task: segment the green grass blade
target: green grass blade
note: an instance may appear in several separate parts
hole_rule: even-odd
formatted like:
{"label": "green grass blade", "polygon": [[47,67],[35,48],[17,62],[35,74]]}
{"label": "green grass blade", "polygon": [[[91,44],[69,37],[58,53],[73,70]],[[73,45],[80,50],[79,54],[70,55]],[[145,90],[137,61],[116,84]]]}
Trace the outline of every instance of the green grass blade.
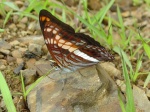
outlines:
{"label": "green grass blade", "polygon": [[146,53],[150,60],[150,47],[147,43],[143,42],[143,47]]}
{"label": "green grass blade", "polygon": [[32,14],[24,12],[16,12],[11,14],[16,14],[16,15],[29,17],[33,19],[38,20],[38,17]]}
{"label": "green grass blade", "polygon": [[139,75],[139,71],[142,66],[142,59],[143,55],[141,55],[140,59],[138,59],[136,67],[136,70],[133,77],[133,82],[135,82],[140,74]]}
{"label": "green grass blade", "polygon": [[122,59],[122,61],[123,75],[125,79],[126,87],[126,95],[127,99],[126,110],[128,112],[135,112],[135,107],[133,95],[132,89],[130,81],[128,72],[125,61],[123,57],[123,53],[121,50],[120,52]]}
{"label": "green grass blade", "polygon": [[126,112],[125,108],[125,104],[124,104],[122,99],[120,90],[118,90],[118,96],[121,108],[122,112]]}
{"label": "green grass blade", "polygon": [[4,28],[9,19],[11,14],[12,14],[13,10],[12,10],[8,12],[5,18],[3,25]]}
{"label": "green grass blade", "polygon": [[[115,46],[113,49],[117,53],[121,56],[122,55],[125,62],[129,67],[132,70],[132,66],[130,61],[126,53],[120,48],[118,46]],[[121,53],[120,52],[121,51]],[[122,54],[121,54],[122,53]]]}
{"label": "green grass blade", "polygon": [[12,97],[12,96],[9,89],[4,77],[3,76],[3,75],[0,71],[0,81],[1,79],[0,84],[0,90],[2,94],[5,104],[7,108],[8,112],[16,112],[16,109],[13,102]]}
{"label": "green grass blade", "polygon": [[0,32],[4,32],[5,30],[0,28]]}
{"label": "green grass blade", "polygon": [[2,2],[2,4],[6,5],[14,10],[20,11],[18,10],[20,10],[17,5],[16,5],[12,2]]}
{"label": "green grass blade", "polygon": [[116,0],[111,0],[107,6],[101,9],[102,14],[100,16],[100,22],[99,20],[100,24],[101,24],[106,14],[115,1]]}
{"label": "green grass blade", "polygon": [[26,102],[26,92],[24,83],[24,79],[22,74],[22,70],[20,76],[21,74],[21,80],[22,86],[23,96]]}
{"label": "green grass blade", "polygon": [[146,88],[146,87],[150,81],[150,73],[149,73],[144,83],[144,88]]}

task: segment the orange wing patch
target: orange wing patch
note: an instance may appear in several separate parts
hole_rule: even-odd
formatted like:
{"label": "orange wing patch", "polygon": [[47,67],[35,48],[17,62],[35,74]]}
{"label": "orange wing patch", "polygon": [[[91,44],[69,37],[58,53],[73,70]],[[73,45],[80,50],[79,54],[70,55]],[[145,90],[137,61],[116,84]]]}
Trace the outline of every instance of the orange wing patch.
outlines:
{"label": "orange wing patch", "polygon": [[44,20],[49,21],[50,21],[50,18],[49,18],[45,16],[41,16],[40,19],[40,21],[46,21]]}

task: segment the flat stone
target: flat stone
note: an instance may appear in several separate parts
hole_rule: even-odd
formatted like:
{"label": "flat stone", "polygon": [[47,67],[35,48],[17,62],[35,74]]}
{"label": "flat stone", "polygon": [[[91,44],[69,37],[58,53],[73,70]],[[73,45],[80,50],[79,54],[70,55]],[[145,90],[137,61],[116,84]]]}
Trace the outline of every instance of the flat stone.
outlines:
{"label": "flat stone", "polygon": [[2,54],[9,55],[10,54],[10,50],[5,49],[1,48],[0,47],[0,51]]}
{"label": "flat stone", "polygon": [[4,65],[0,65],[0,70],[5,70],[6,68],[6,66]]}
{"label": "flat stone", "polygon": [[150,103],[147,97],[145,92],[141,89],[138,87],[134,85],[133,86],[133,92],[134,100],[136,107],[143,111],[144,112],[149,112],[150,110]]}
{"label": "flat stone", "polygon": [[44,45],[44,40],[43,36],[27,36],[23,38],[18,38],[18,41],[24,44],[27,44],[32,43],[40,45]]}
{"label": "flat stone", "polygon": [[18,29],[21,28],[21,29],[25,29],[26,27],[27,26],[23,23],[18,23],[20,24],[17,24]]}
{"label": "flat stone", "polygon": [[23,75],[25,79],[24,83],[25,81],[25,85],[28,85],[32,83],[36,80],[37,76],[36,75],[36,70],[34,69],[25,69],[27,70],[22,70],[22,75]]}
{"label": "flat stone", "polygon": [[26,68],[34,68],[35,66],[35,62],[37,61],[33,58],[29,59],[26,63]]}
{"label": "flat stone", "polygon": [[0,43],[0,49],[4,49],[7,50],[11,49],[11,45],[7,42],[3,40],[1,40]]}
{"label": "flat stone", "polygon": [[24,62],[23,62],[18,65],[20,66],[18,66],[14,69],[14,73],[18,75],[20,72],[20,70],[22,70],[25,64]]}
{"label": "flat stone", "polygon": [[[28,94],[27,99],[28,106],[30,111],[33,112],[37,110],[45,112],[80,112],[78,111],[85,112],[92,112],[94,109],[94,112],[121,112],[120,104],[119,104],[117,87],[105,70],[99,65],[95,66],[97,67],[93,66],[82,69],[78,71],[65,74],[60,73],[60,71],[55,71],[51,72],[48,77],[46,77]],[[66,81],[65,85],[64,81]]]}
{"label": "flat stone", "polygon": [[105,62],[100,65],[108,72],[108,74],[112,77],[116,76],[114,77],[120,77],[121,76],[121,72],[116,68],[115,69],[115,65],[113,63],[109,62]]}
{"label": "flat stone", "polygon": [[8,63],[13,62],[17,61],[15,60],[17,59],[11,56],[7,56],[7,59],[6,59]]}
{"label": "flat stone", "polygon": [[21,43],[17,40],[13,40],[15,41],[10,42],[10,45],[15,46],[19,45]]}
{"label": "flat stone", "polygon": [[39,56],[42,54],[42,50],[41,52],[42,46],[41,45],[30,43],[28,48],[30,52],[31,52]]}
{"label": "flat stone", "polygon": [[15,58],[21,58],[22,56],[22,55],[21,51],[17,50],[13,50],[15,51],[12,51],[12,56]]}

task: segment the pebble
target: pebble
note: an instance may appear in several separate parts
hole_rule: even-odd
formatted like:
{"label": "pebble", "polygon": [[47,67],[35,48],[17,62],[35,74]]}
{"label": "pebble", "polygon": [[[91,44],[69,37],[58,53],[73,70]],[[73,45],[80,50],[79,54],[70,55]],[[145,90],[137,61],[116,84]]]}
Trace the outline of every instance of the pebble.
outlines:
{"label": "pebble", "polygon": [[42,47],[43,46],[36,44],[30,43],[28,48],[30,52],[31,52],[39,56],[42,54],[42,49],[41,51]]}
{"label": "pebble", "polygon": [[0,51],[2,54],[9,55],[10,53],[10,51],[5,49],[2,49],[1,47]]}
{"label": "pebble", "polygon": [[16,61],[18,65],[24,62],[25,61],[21,58],[17,58],[17,61]]}
{"label": "pebble", "polygon": [[0,59],[4,58],[4,55],[0,54]]}
{"label": "pebble", "polygon": [[0,68],[0,70],[5,70],[6,68],[6,66],[5,65],[1,65]]}
{"label": "pebble", "polygon": [[0,65],[7,65],[7,61],[3,59],[0,60]]}
{"label": "pebble", "polygon": [[17,61],[15,60],[17,59],[8,55],[6,59],[8,63],[13,62]]}
{"label": "pebble", "polygon": [[22,23],[26,24],[28,21],[28,17],[23,17],[20,21],[20,23]]}
{"label": "pebble", "polygon": [[26,28],[26,25],[22,23],[18,23],[20,24],[17,24],[18,29],[21,29],[19,28],[24,29]]}
{"label": "pebble", "polygon": [[99,64],[109,73],[111,77],[115,77],[113,76],[117,77],[121,77],[121,72],[117,69],[113,63],[109,62],[106,62]]}
{"label": "pebble", "polygon": [[35,30],[36,23],[35,22],[31,22],[28,26],[28,30],[33,31]]}
{"label": "pebble", "polygon": [[0,43],[0,48],[7,49],[7,50],[11,49],[12,46],[7,42],[3,40],[1,40]]}
{"label": "pebble", "polygon": [[22,56],[21,51],[17,50],[13,50],[15,51],[12,51],[12,56],[15,58],[21,58]]}
{"label": "pebble", "polygon": [[23,48],[21,46],[18,50],[22,52],[22,54],[26,54],[25,53],[27,50],[27,48]]}
{"label": "pebble", "polygon": [[22,70],[22,75],[24,76],[25,80],[25,85],[28,85],[34,82],[35,81],[37,76],[36,75],[36,70],[34,69],[25,69],[27,70]]}
{"label": "pebble", "polygon": [[125,81],[117,80],[116,81],[117,85],[121,88],[121,91],[125,93],[126,91],[126,86],[124,82]]}
{"label": "pebble", "polygon": [[18,75],[20,72],[20,70],[22,70],[25,64],[23,61],[22,63],[21,63],[14,69],[14,73]]}
{"label": "pebble", "polygon": [[13,22],[16,23],[18,22],[19,16],[17,15],[13,15]]}
{"label": "pebble", "polygon": [[17,40],[13,40],[15,41],[10,42],[10,45],[15,46],[19,45],[21,43]]}
{"label": "pebble", "polygon": [[26,68],[32,68],[36,67],[34,66],[36,61],[34,58],[29,59],[26,63],[26,67],[27,66]]}
{"label": "pebble", "polygon": [[13,23],[9,25],[9,29],[14,30],[16,27],[17,26]]}

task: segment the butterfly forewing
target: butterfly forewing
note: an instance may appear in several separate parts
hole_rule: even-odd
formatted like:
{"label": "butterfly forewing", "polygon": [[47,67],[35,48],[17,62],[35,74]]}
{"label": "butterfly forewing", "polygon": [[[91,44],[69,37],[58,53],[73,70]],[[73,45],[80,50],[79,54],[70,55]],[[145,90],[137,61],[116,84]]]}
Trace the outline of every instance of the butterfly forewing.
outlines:
{"label": "butterfly forewing", "polygon": [[99,43],[89,36],[81,33],[75,33],[74,29],[68,25],[62,22],[55,17],[47,11],[45,10],[41,10],[39,17],[40,24],[41,28],[44,38],[45,42],[50,53],[52,57],[56,62],[59,66],[61,66],[74,69],[92,65],[97,63],[102,60],[106,60],[105,61],[109,60],[113,60],[113,56],[108,52],[106,51],[104,47],[102,47]]}

